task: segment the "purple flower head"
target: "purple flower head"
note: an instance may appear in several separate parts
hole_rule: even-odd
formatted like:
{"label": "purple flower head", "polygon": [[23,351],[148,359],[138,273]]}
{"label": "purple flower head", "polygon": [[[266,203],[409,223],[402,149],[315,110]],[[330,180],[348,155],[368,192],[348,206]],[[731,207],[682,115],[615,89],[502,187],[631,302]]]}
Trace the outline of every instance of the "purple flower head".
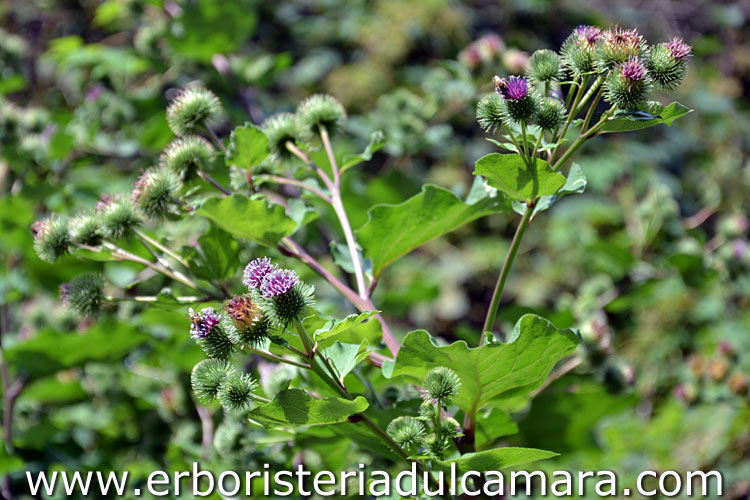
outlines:
{"label": "purple flower head", "polygon": [[104,193],[100,196],[100,200],[96,202],[95,207],[96,212],[100,212],[107,208],[109,205],[115,201],[115,196],[111,194]]}
{"label": "purple flower head", "polygon": [[196,313],[192,308],[189,311],[191,326],[190,330],[192,339],[201,339],[207,337],[211,332],[219,323],[222,316],[214,312],[214,309],[209,307],[201,310],[200,313]]}
{"label": "purple flower head", "polygon": [[691,56],[691,48],[689,44],[684,43],[682,39],[675,36],[671,41],[667,43],[667,47],[669,50],[673,58],[677,60],[683,60]]}
{"label": "purple flower head", "polygon": [[638,34],[637,28],[626,30],[619,26],[615,26],[604,33],[605,41],[608,44],[613,47],[623,49],[635,49],[641,44],[643,40],[642,36]]}
{"label": "purple flower head", "polygon": [[583,47],[588,48],[592,47],[597,44],[601,37],[601,29],[597,27],[593,26],[585,25],[580,25],[576,30],[578,45]]}
{"label": "purple flower head", "polygon": [[86,95],[86,99],[89,101],[94,101],[98,100],[101,95],[103,94],[104,90],[104,86],[102,85],[96,85],[88,91]]}
{"label": "purple flower head", "polygon": [[265,276],[277,269],[276,265],[272,264],[271,259],[267,257],[259,258],[252,261],[245,267],[244,273],[243,284],[251,288],[259,288],[262,284]]}
{"label": "purple flower head", "polygon": [[299,281],[298,277],[294,271],[285,269],[278,269],[265,276],[261,285],[261,291],[264,297],[269,298],[278,297],[284,295],[294,288]]}
{"label": "purple flower head", "polygon": [[747,243],[743,240],[738,238],[733,241],[732,248],[732,254],[735,259],[738,260],[742,259],[748,251],[748,247]]}
{"label": "purple flower head", "polygon": [[619,71],[621,76],[631,84],[637,82],[644,81],[646,74],[646,69],[642,62],[636,57],[632,57],[619,65]]}
{"label": "purple flower head", "polygon": [[736,355],[736,350],[732,344],[726,340],[722,340],[719,345],[718,348],[719,353],[725,356],[732,357]]}
{"label": "purple flower head", "polygon": [[59,292],[62,303],[67,306],[69,305],[69,299],[70,287],[69,283],[62,283],[59,287]]}
{"label": "purple flower head", "polygon": [[150,181],[150,173],[142,169],[140,177],[134,182],[134,188],[130,195],[131,201],[135,203],[142,195],[144,190],[148,185]]}
{"label": "purple flower head", "polygon": [[40,236],[44,233],[48,226],[48,221],[41,220],[37,220],[31,224],[30,229],[35,239]]}
{"label": "purple flower head", "polygon": [[510,76],[508,80],[495,76],[493,80],[496,88],[496,93],[502,95],[505,99],[512,100],[520,100],[527,96],[528,92],[528,83],[525,77]]}

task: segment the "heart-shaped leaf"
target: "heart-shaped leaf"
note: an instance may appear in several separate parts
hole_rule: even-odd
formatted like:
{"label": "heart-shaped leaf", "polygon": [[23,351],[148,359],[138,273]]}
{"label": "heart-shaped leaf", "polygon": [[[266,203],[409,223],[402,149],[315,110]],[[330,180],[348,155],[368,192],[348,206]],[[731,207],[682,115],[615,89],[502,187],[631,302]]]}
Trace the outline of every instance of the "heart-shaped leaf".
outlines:
{"label": "heart-shaped leaf", "polygon": [[434,185],[425,185],[420,193],[397,205],[377,205],[370,210],[368,222],[357,231],[359,241],[365,250],[365,255],[372,260],[373,274],[376,278],[392,262],[431,240],[445,234],[488,214],[507,210],[508,205],[505,200],[485,190],[482,196],[471,200],[463,201],[450,191]]}
{"label": "heart-shaped leaf", "polygon": [[383,372],[386,377],[403,376],[418,384],[430,369],[437,366],[445,366],[454,370],[461,380],[461,389],[453,402],[463,410],[474,414],[498,396],[526,394],[540,386],[557,362],[574,351],[580,342],[580,338],[570,329],[560,330],[547,320],[536,315],[528,314],[520,318],[508,343],[492,343],[471,349],[464,340],[445,346],[438,346],[428,332],[421,330],[410,332],[404,340],[394,363],[383,364]]}
{"label": "heart-shaped leaf", "polygon": [[330,320],[322,327],[316,330],[313,337],[318,341],[322,341],[329,338],[336,336],[350,329],[367,320],[378,313],[380,311],[366,311],[359,314],[352,314],[341,320],[335,319]]}
{"label": "heart-shaped leaf", "polygon": [[352,415],[365,411],[369,406],[367,400],[360,396],[353,400],[338,398],[317,399],[301,389],[287,389],[277,393],[272,402],[258,407],[249,412],[248,417],[252,420],[266,427],[306,426],[332,424],[344,422]]}
{"label": "heart-shaped leaf", "polygon": [[268,138],[257,126],[247,123],[242,126],[235,128],[231,134],[227,154],[227,159],[228,163],[244,168],[250,168],[258,165],[266,158],[269,153],[268,148]]}
{"label": "heart-shaped leaf", "polygon": [[512,201],[530,201],[543,196],[554,195],[566,182],[565,177],[559,173],[553,171],[548,162],[538,158],[530,160],[521,155],[492,153],[481,158],[476,162],[474,174],[484,176],[492,187],[496,188],[506,194]]}
{"label": "heart-shaped leaf", "polygon": [[263,199],[252,199],[240,194],[235,194],[231,196],[220,198],[216,197],[208,199],[196,213],[207,218],[229,233],[239,237],[255,241],[266,246],[274,247],[283,237],[291,234],[297,228],[297,222],[286,215],[284,208],[279,205],[270,205]]}
{"label": "heart-shaped leaf", "polygon": [[496,471],[558,456],[558,454],[553,452],[538,449],[505,447],[473,453],[467,453],[456,459],[436,462],[442,467],[449,468],[453,462],[456,464],[459,473],[463,474],[470,471],[476,471],[480,472],[489,471]]}
{"label": "heart-shaped leaf", "polygon": [[[574,163],[571,167],[564,185],[560,188],[556,194],[548,196],[542,196],[538,201],[534,209],[534,214],[548,209],[561,198],[569,194],[579,194],[584,192],[587,185],[587,181],[579,164]],[[521,215],[525,214],[526,204],[522,202],[513,202],[513,210]]]}

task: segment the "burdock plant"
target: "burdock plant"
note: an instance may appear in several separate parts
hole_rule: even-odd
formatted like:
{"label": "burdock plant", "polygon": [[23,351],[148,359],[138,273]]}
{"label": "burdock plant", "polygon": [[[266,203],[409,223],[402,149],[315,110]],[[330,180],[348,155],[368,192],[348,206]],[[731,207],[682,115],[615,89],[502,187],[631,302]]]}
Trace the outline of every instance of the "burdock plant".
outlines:
{"label": "burdock plant", "polygon": [[[533,314],[522,316],[504,344],[494,327],[502,292],[530,221],[562,197],[582,191],[586,184],[581,167],[567,164],[588,140],[603,134],[669,124],[690,111],[676,102],[666,106],[652,100],[652,90],[674,90],[686,75],[691,48],[678,38],[650,48],[637,30],[580,26],[569,35],[559,52],[541,49],[532,55],[526,75],[497,76],[486,84],[495,90],[477,101],[476,119],[493,143],[510,154],[492,153],[476,161],[477,181],[466,201],[447,190],[431,184],[402,204],[373,206],[366,221],[354,232],[344,200],[345,176],[383,147],[382,134],[374,133],[362,154],[346,155],[333,142],[348,127],[345,107],[331,96],[315,95],[301,102],[294,113],[273,113],[259,126],[247,123],[231,131],[228,148],[212,129],[222,116],[220,100],[202,87],[182,90],[167,109],[167,121],[176,136],[161,154],[158,166],[143,171],[130,192],[104,195],[95,207],[70,217],[51,215],[33,224],[34,246],[41,259],[51,263],[69,254],[103,263],[121,260],[144,271],[123,290],[114,290],[98,273],[81,276],[60,287],[63,301],[80,316],[91,317],[124,301],[187,309],[175,315],[185,323],[185,341],[195,341],[207,357],[193,368],[191,382],[198,404],[221,406],[237,422],[288,429],[321,425],[356,425],[364,428],[348,430],[366,442],[378,441],[390,453],[428,473],[437,462],[453,461],[465,453],[504,455],[508,449],[476,451],[476,434],[490,408],[504,396],[529,397],[541,389],[553,367],[577,348],[580,337]],[[522,216],[503,261],[482,328],[472,349],[462,341],[447,345],[420,329],[398,337],[372,300],[383,272],[392,262],[425,243],[489,213],[511,208]],[[337,292],[349,308],[346,317],[325,318],[316,309],[315,292],[308,275],[315,272],[326,282],[325,293]],[[266,362],[286,365],[283,384],[258,383],[252,371],[268,374]],[[391,381],[399,378],[413,382],[412,400],[401,404]],[[330,239],[331,256],[322,256],[325,247],[302,245],[317,233]],[[496,458],[482,456],[475,463],[497,463]],[[209,175],[232,180],[229,188]],[[184,228],[196,228],[193,235],[184,238]],[[579,363],[564,363],[561,374]],[[332,220],[333,226],[313,228]]]}
{"label": "burdock plant", "polygon": [[[483,328],[484,332],[492,332],[502,291],[525,231],[533,215],[551,206],[559,197],[571,193],[565,189],[566,179],[560,173],[571,158],[588,140],[605,133],[640,129],[662,123],[669,123],[690,111],[676,102],[667,107],[649,100],[653,87],[670,90],[676,88],[684,79],[691,50],[681,39],[676,38],[651,48],[637,30],[615,26],[605,30],[595,26],[580,26],[564,41],[559,59],[564,70],[559,66],[557,54],[539,50],[534,56],[528,72],[529,80],[515,76],[493,78],[496,94],[483,97],[477,105],[477,122],[488,133],[500,133],[505,142],[495,142],[516,154],[508,155],[492,154],[478,160],[475,174],[486,177],[489,185],[503,191],[523,217],[502,266]],[[578,166],[570,173],[578,179],[567,179],[568,183],[575,181],[581,188],[586,185]],[[544,90],[544,99],[540,102],[535,99],[533,84]],[[600,107],[602,99],[608,106]]]}

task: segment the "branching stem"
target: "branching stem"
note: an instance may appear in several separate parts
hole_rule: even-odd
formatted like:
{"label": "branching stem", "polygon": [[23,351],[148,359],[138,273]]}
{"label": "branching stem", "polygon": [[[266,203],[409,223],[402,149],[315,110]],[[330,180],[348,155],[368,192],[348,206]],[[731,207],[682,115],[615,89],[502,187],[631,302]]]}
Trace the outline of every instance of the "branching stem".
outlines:
{"label": "branching stem", "polygon": [[188,264],[186,260],[181,256],[164,245],[157,240],[148,236],[148,235],[138,229],[134,229],[134,233],[141,239],[146,241],[153,246],[157,248],[161,251],[167,255],[172,258],[183,266],[187,268]]}
{"label": "branching stem", "polygon": [[334,188],[331,193],[332,205],[342,228],[353,265],[354,273],[359,296],[363,298],[367,298],[367,288],[365,284],[364,275],[356,241],[345,209],[341,195],[341,176],[334,153],[328,132],[325,126],[320,126],[320,135],[330,163],[334,179]]}

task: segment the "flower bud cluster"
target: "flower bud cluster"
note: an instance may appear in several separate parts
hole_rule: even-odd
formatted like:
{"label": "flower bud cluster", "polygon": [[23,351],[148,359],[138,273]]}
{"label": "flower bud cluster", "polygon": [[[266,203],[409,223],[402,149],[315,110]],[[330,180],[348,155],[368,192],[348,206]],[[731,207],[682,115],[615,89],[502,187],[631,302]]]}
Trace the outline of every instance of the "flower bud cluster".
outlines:
{"label": "flower bud cluster", "polygon": [[745,368],[744,352],[738,351],[733,344],[726,340],[719,343],[713,356],[709,357],[699,354],[692,355],[686,359],[684,374],[681,381],[674,389],[674,395],[686,404],[691,404],[700,400],[713,400],[717,397],[747,399],[750,394],[750,375]]}
{"label": "flower bud cluster", "polygon": [[[551,87],[569,79],[585,85],[589,82],[597,82],[591,86],[602,84],[604,101],[624,110],[640,110],[646,103],[653,87],[665,90],[672,90],[678,87],[686,76],[691,47],[678,38],[650,47],[636,29],[625,29],[615,25],[607,30],[594,26],[578,26],[564,42],[559,53],[549,50],[540,50],[531,55],[525,76],[494,77],[495,94],[482,97],[477,106],[477,121],[484,130],[492,132],[502,128],[513,129],[517,124],[536,125],[544,132],[557,132],[566,121],[569,110],[556,96]],[[577,91],[577,87],[571,85],[571,92]],[[543,95],[538,94],[544,88]]]}
{"label": "flower bud cluster", "polygon": [[269,149],[272,159],[281,163],[291,161],[295,156],[289,149],[288,145],[302,144],[308,148],[313,149],[321,146],[321,133],[327,133],[331,138],[342,131],[348,116],[343,105],[331,95],[317,94],[307,98],[299,104],[294,114],[285,112],[274,115],[265,120],[261,127],[269,142]]}
{"label": "flower bud cluster", "polygon": [[95,318],[99,314],[104,297],[103,292],[104,281],[101,275],[96,273],[87,273],[77,277],[66,283],[60,284],[60,296],[64,305],[72,310],[77,314],[85,318]]}
{"label": "flower bud cluster", "polygon": [[262,309],[272,323],[278,326],[283,327],[294,321],[301,321],[308,313],[314,302],[313,296],[314,288],[300,281],[294,270],[278,268],[269,258],[265,257],[251,261],[245,268],[243,282],[257,298]]}
{"label": "flower bud cluster", "polygon": [[41,260],[49,263],[53,263],[58,259],[64,256],[68,253],[71,242],[71,235],[68,220],[54,215],[46,219],[37,221],[30,227],[34,237],[34,247],[35,251]]}
{"label": "flower bud cluster", "polygon": [[202,87],[183,89],[167,108],[167,119],[170,129],[178,136],[183,136],[200,132],[202,128],[218,121],[222,111],[221,103],[216,95]]}
{"label": "flower bud cluster", "polygon": [[391,421],[386,430],[391,439],[400,446],[408,453],[414,453],[418,451],[433,458],[443,460],[455,437],[461,436],[461,426],[456,420],[445,414],[448,406],[454,398],[458,395],[461,385],[460,379],[454,371],[446,367],[436,367],[429,371],[425,376],[422,382],[425,400],[420,407],[418,417],[402,416]]}
{"label": "flower bud cluster", "polygon": [[135,183],[130,198],[133,205],[139,212],[151,219],[159,219],[164,217],[169,213],[180,186],[180,180],[174,172],[164,167],[155,167],[144,171]]}
{"label": "flower bud cluster", "polygon": [[250,409],[255,399],[255,392],[258,386],[257,382],[248,374],[240,374],[227,360],[211,359],[206,359],[195,365],[191,374],[191,384],[196,397],[203,403],[207,404],[218,400],[227,411],[242,411]]}
{"label": "flower bud cluster", "polygon": [[280,268],[267,257],[252,260],[244,269],[243,283],[249,288],[247,293],[234,295],[225,302],[222,313],[210,306],[198,311],[189,309],[190,335],[204,351],[209,359],[200,362],[194,368],[191,379],[194,392],[202,402],[207,403],[218,400],[227,411],[243,411],[249,409],[256,398],[254,394],[258,384],[248,374],[238,374],[228,361],[233,352],[246,346],[254,348],[267,349],[272,329],[277,326],[282,332],[291,321],[303,321],[313,304],[313,288],[301,282],[294,271]]}

